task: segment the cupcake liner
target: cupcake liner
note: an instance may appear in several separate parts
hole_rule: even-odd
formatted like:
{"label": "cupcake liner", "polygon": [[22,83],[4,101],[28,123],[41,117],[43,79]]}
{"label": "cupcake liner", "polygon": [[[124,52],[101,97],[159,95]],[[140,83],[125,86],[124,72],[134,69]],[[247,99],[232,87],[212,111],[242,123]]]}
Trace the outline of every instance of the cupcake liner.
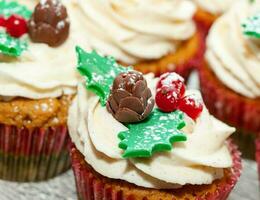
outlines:
{"label": "cupcake liner", "polygon": [[22,182],[33,181],[39,181],[48,179],[57,175],[69,169],[70,163],[68,148],[69,135],[66,126],[43,128],[36,128],[32,129],[22,128],[0,124],[0,179]]}
{"label": "cupcake liner", "polygon": [[247,134],[255,134],[260,131],[260,103],[259,99],[254,100],[242,96],[234,92],[221,83],[214,74],[209,68],[205,62],[199,69],[200,81],[201,89],[204,101],[210,112],[212,114],[221,120],[236,127],[236,128],[240,129],[240,133]]}
{"label": "cupcake liner", "polygon": [[72,167],[74,172],[78,196],[79,200],[134,200],[143,199],[147,200],[151,199],[178,200],[182,199],[189,200],[193,199],[200,200],[224,200],[226,199],[236,183],[241,173],[241,163],[240,154],[235,145],[233,145],[229,140],[228,143],[229,149],[232,155],[233,163],[233,168],[225,171],[225,175],[222,179],[214,181],[211,185],[205,185],[197,186],[187,185],[180,189],[170,190],[158,190],[150,189],[139,187],[129,183],[119,180],[115,180],[104,177],[96,172],[85,162],[84,157],[75,147],[74,145],[71,145],[70,154],[72,162]]}
{"label": "cupcake liner", "polygon": [[134,67],[136,70],[141,72],[145,74],[151,72],[158,76],[166,72],[173,71],[180,74],[182,76],[186,79],[187,79],[190,74],[192,70],[199,66],[200,66],[205,50],[205,35],[203,31],[198,30],[196,34],[193,37],[193,38],[188,41],[181,46],[178,51],[172,54],[170,54],[158,60],[154,60],[146,62],[142,62],[135,65]]}
{"label": "cupcake liner", "polygon": [[256,160],[258,167],[258,173],[259,177],[258,175],[259,181],[259,187],[260,185],[260,131],[258,135],[258,136],[255,142],[256,148]]}

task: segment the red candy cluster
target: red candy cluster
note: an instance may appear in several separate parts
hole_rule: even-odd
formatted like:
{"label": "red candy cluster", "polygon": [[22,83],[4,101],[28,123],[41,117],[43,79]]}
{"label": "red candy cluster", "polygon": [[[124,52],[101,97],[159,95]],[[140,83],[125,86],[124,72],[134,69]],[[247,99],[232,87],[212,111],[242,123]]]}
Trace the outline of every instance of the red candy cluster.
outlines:
{"label": "red candy cluster", "polygon": [[203,106],[200,100],[195,97],[194,95],[190,96],[184,96],[186,88],[185,86],[184,79],[179,75],[175,73],[166,73],[161,76],[159,81],[157,85],[156,97],[155,98],[157,106],[163,111],[166,112],[171,112],[177,109],[178,109],[184,112],[190,117],[195,120],[199,116],[203,109]]}
{"label": "red candy cluster", "polygon": [[2,16],[0,16],[0,26],[6,28],[6,31],[10,36],[18,38],[22,36],[24,34],[28,32],[27,22],[24,18],[17,15],[12,15],[8,18],[7,19]]}

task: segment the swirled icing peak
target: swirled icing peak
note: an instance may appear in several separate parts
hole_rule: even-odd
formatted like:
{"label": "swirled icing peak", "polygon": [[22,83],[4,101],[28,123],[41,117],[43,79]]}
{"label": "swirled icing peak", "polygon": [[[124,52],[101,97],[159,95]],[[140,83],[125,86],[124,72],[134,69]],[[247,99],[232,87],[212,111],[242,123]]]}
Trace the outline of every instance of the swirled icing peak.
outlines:
{"label": "swirled icing peak", "polygon": [[232,4],[236,2],[236,0],[193,0],[199,7],[200,8],[208,12],[216,15],[221,14],[228,10],[232,5]]}
{"label": "swirled icing peak", "polygon": [[110,55],[121,61],[130,64],[136,63],[141,60],[150,59],[157,59],[171,52],[175,52],[181,42],[190,38],[195,32],[195,26],[192,19],[196,9],[194,4],[190,1],[186,0],[141,0],[143,1],[135,0],[98,0],[94,1],[90,0],[78,0],[81,10],[82,17],[81,20],[86,29],[86,37],[89,39],[91,47],[105,55]]}
{"label": "swirled icing peak", "polygon": [[[234,132],[234,129],[226,125],[209,115],[208,111],[205,107],[199,118],[195,122],[186,116],[185,121],[187,125],[183,130],[187,137],[187,142],[175,143],[173,151],[160,153],[155,154],[152,158],[144,158],[122,159],[122,150],[117,147],[119,140],[117,136],[119,132],[128,130],[128,128],[114,118],[105,108],[100,105],[98,97],[89,92],[85,88],[84,83],[79,83],[78,90],[78,94],[75,99],[70,110],[68,123],[71,137],[73,141],[84,156],[87,163],[93,167],[97,172],[107,177],[114,179],[120,179],[143,187],[161,189],[166,189],[180,187],[187,184],[211,184],[214,180],[223,177],[223,169],[232,166],[232,158],[224,141]],[[154,95],[157,80],[147,74],[146,78],[149,86],[152,90]],[[186,95],[196,94],[199,92],[187,90]]]}
{"label": "swirled icing peak", "polygon": [[207,41],[207,46],[206,59],[209,65],[219,79],[228,87],[234,91],[248,98],[260,98],[260,44],[259,39],[255,39],[244,34],[244,30],[242,24],[250,17],[260,12],[260,2],[251,3],[247,0],[243,0],[237,2],[229,11],[217,20],[210,31]]}
{"label": "swirled icing peak", "polygon": [[[79,14],[81,10],[77,1],[72,0],[68,0],[63,2],[66,9],[67,9],[70,21],[70,33],[66,41],[61,45],[55,48],[49,46],[43,43],[35,43],[30,40],[27,35],[23,35],[24,39],[28,41],[28,47],[19,57],[15,58],[7,57],[9,56],[0,55],[0,96],[6,99],[19,96],[22,97],[34,99],[38,99],[52,97],[58,97],[64,94],[67,95],[75,94],[78,80],[78,75],[75,69],[75,66],[77,62],[75,54],[75,47],[79,42],[86,49],[91,49],[85,34],[85,29],[80,20],[83,17]],[[19,0],[19,4],[27,6],[32,11],[39,0]]]}

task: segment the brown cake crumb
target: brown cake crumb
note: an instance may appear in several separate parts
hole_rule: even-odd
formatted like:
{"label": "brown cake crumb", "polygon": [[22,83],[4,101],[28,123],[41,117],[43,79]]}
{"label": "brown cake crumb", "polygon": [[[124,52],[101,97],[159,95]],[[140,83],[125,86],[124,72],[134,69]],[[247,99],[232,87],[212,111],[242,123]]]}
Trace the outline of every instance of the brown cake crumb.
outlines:
{"label": "brown cake crumb", "polygon": [[73,96],[64,96],[57,98],[50,98],[35,100],[24,98],[16,98],[12,100],[8,101],[0,101],[0,122],[1,124],[17,126],[18,127],[32,128],[41,127],[48,127],[64,125],[67,121],[67,117],[68,109],[71,103]]}

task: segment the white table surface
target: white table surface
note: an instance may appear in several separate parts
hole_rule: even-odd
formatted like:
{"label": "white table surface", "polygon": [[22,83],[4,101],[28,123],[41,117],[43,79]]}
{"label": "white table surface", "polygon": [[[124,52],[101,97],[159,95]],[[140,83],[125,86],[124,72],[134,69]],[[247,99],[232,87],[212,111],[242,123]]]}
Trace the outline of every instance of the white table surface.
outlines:
{"label": "white table surface", "polygon": [[[75,184],[73,174],[71,170],[66,173],[61,175],[60,176],[45,182],[35,183],[14,183],[0,180],[0,200],[76,200],[77,198]],[[250,160],[243,160],[243,172],[241,177],[238,183],[234,189],[228,200],[260,200],[260,186],[258,183],[257,171],[257,167],[255,162]],[[194,74],[191,79],[190,84],[192,88],[198,88],[198,82],[196,74]]]}

